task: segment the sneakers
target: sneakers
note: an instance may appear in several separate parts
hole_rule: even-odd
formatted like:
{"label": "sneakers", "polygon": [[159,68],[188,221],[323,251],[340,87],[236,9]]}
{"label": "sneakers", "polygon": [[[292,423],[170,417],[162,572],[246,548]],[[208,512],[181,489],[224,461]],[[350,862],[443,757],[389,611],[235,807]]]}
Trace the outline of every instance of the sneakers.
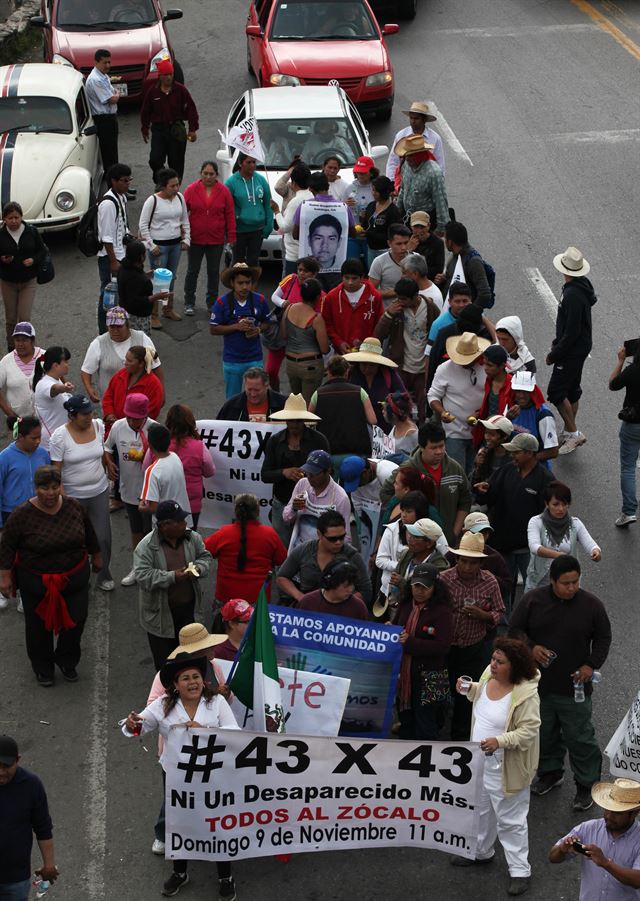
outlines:
{"label": "sneakers", "polygon": [[219,879],[219,901],[236,901],[236,894],[235,883],[233,877]]}
{"label": "sneakers", "polygon": [[576,794],[573,801],[572,809],[577,812],[587,811],[593,806],[594,802],[591,793],[591,787],[583,786],[585,785],[576,784]]}
{"label": "sneakers", "polygon": [[494,859],[494,855],[490,856],[492,857],[480,859],[474,859],[457,856],[451,856],[449,861],[452,866],[461,868],[465,868],[477,865],[486,865],[492,863]]}
{"label": "sneakers", "polygon": [[79,677],[77,671],[74,667],[68,667],[58,666],[64,679],[69,682],[77,682]]}
{"label": "sneakers", "polygon": [[155,838],[152,845],[151,849],[152,853],[156,855],[160,855],[164,856],[165,852],[165,842]]}
{"label": "sneakers", "polygon": [[562,771],[553,771],[536,776],[531,786],[531,792],[536,795],[541,796],[546,794],[551,791],[554,787],[561,785],[564,781],[564,777]]}
{"label": "sneakers", "polygon": [[36,673],[36,679],[38,683],[41,687],[50,687],[54,685],[54,680],[53,675],[49,675],[42,673]]}
{"label": "sneakers", "polygon": [[162,329],[163,325],[159,317],[151,315],[150,320],[150,325],[152,329]]}
{"label": "sneakers", "polygon": [[130,587],[136,584],[136,578],[134,568],[121,580],[120,584],[125,587]]}
{"label": "sneakers", "polygon": [[630,514],[621,513],[615,521],[615,526],[620,527],[625,527],[633,523],[636,523],[637,519],[636,514]]}
{"label": "sneakers", "polygon": [[112,580],[104,580],[97,583],[96,588],[102,591],[107,592],[113,591],[115,587],[115,582]]}
{"label": "sneakers", "polygon": [[4,610],[8,608],[9,606],[9,598],[3,595],[0,595],[0,610]]}
{"label": "sneakers", "polygon": [[569,435],[567,434],[564,442],[559,449],[559,455],[566,455],[573,452],[579,447],[586,443],[587,439],[579,430],[575,435]]}
{"label": "sneakers", "polygon": [[190,305],[186,305],[188,306],[185,306],[185,315],[188,316],[192,316],[195,314],[195,310],[194,306]]}
{"label": "sneakers", "polygon": [[169,319],[173,321],[181,321],[182,318],[173,308],[166,306],[163,311],[163,317]]}
{"label": "sneakers", "polygon": [[525,893],[529,890],[530,878],[528,877],[511,877],[507,891],[507,895],[514,896],[521,895]]}
{"label": "sneakers", "polygon": [[17,608],[17,612],[23,614],[24,614],[24,609],[22,599],[18,591],[17,596],[18,601]]}
{"label": "sneakers", "polygon": [[187,872],[182,873],[173,872],[169,879],[164,884],[161,894],[168,897],[177,895],[181,888],[189,882],[189,876]]}

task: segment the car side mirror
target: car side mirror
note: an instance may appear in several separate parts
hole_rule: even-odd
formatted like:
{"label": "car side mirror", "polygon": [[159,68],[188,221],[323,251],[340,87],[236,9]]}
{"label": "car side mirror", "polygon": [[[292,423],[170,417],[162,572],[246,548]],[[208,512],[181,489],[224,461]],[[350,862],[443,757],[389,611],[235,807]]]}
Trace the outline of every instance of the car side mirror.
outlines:
{"label": "car side mirror", "polygon": [[382,29],[382,35],[389,35],[397,33],[399,30],[399,24],[385,24]]}
{"label": "car side mirror", "polygon": [[30,17],[29,22],[31,26],[45,28],[50,28],[50,24],[45,17],[40,15],[41,16],[36,16]]}
{"label": "car side mirror", "polygon": [[82,131],[82,135],[86,137],[94,135],[98,134],[97,133],[97,129],[95,125],[91,125],[87,127]]}
{"label": "car side mirror", "polygon": [[258,37],[262,37],[262,28],[258,25],[247,25],[245,30],[247,36]]}
{"label": "car side mirror", "polygon": [[384,145],[377,145],[372,147],[370,155],[372,159],[376,160],[381,158],[385,156],[389,151],[388,146]]}
{"label": "car side mirror", "polygon": [[163,21],[177,20],[183,17],[183,11],[179,9],[169,9],[163,17]]}
{"label": "car side mirror", "polygon": [[231,156],[226,149],[221,148],[217,151],[216,156],[216,161],[223,163],[231,163]]}

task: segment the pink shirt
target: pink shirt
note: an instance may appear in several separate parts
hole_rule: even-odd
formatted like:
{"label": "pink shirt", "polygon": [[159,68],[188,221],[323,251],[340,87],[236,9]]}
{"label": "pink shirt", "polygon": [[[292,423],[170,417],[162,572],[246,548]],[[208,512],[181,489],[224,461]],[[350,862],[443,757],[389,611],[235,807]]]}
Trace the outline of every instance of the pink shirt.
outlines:
{"label": "pink shirt", "polygon": [[191,513],[199,513],[202,508],[203,479],[215,475],[215,466],[207,448],[201,439],[188,438],[181,440],[179,444],[173,438],[169,449],[177,454],[181,461],[183,466]]}

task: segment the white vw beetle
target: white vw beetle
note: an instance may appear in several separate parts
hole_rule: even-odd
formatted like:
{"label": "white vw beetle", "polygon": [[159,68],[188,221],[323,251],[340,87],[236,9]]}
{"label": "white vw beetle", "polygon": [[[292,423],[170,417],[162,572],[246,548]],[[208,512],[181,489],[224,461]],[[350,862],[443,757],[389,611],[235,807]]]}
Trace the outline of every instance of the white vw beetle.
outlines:
{"label": "white vw beetle", "polygon": [[76,226],[97,195],[102,176],[102,167],[95,127],[89,110],[81,73],[67,66],[37,63],[0,66],[0,197],[2,206],[11,199],[22,206],[25,220],[43,231],[61,231]]}

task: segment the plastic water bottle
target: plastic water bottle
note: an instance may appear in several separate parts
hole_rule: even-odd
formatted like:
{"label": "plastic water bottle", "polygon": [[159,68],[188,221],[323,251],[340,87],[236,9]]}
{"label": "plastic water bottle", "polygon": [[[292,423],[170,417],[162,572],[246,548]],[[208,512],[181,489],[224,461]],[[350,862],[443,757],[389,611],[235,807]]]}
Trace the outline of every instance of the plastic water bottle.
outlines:
{"label": "plastic water bottle", "polygon": [[47,880],[43,880],[39,874],[34,874],[34,877],[32,883],[36,890],[36,898],[42,898],[47,893],[51,886],[51,883]]}
{"label": "plastic water bottle", "polygon": [[581,682],[574,682],[574,702],[579,703],[585,702],[585,697],[584,684]]}
{"label": "plastic water bottle", "polygon": [[600,671],[598,671],[594,670],[592,674],[591,681],[593,685],[600,683],[602,679],[602,675]]}
{"label": "plastic water bottle", "polygon": [[103,308],[106,311],[118,305],[118,299],[119,295],[117,281],[116,277],[112,277],[109,283],[105,287],[103,293],[103,298],[102,302]]}
{"label": "plastic water bottle", "polygon": [[498,772],[502,770],[502,766],[501,751],[490,752],[485,752],[485,761],[486,759],[485,768],[491,772]]}
{"label": "plastic water bottle", "polygon": [[153,293],[169,292],[173,275],[171,271],[165,268],[158,268],[154,270],[153,277]]}

